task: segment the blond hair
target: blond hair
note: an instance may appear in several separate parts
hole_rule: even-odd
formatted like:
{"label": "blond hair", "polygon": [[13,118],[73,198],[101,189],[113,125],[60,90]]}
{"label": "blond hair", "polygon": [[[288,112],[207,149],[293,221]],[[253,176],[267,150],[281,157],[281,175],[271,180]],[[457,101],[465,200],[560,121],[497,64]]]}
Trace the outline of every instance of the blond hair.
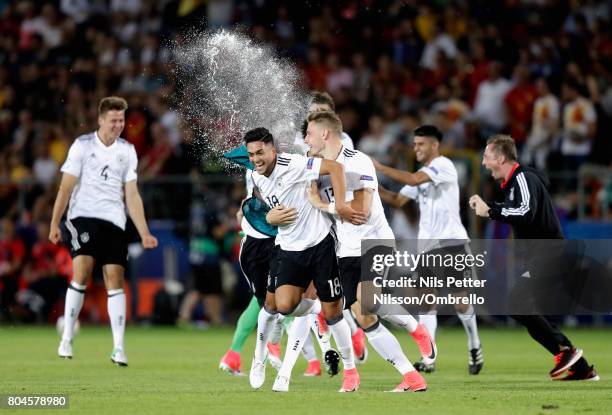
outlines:
{"label": "blond hair", "polygon": [[339,136],[342,132],[342,123],[340,119],[336,113],[331,111],[321,111],[309,114],[308,119],[307,118],[308,123],[314,122],[322,125],[333,133]]}

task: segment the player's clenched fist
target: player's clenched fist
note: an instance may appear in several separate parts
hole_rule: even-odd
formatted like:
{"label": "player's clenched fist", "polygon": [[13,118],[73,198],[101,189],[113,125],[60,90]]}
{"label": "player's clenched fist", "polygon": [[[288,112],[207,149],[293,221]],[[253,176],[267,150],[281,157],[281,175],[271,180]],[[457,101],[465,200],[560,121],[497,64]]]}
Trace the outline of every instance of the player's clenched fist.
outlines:
{"label": "player's clenched fist", "polygon": [[49,240],[54,244],[58,244],[61,240],[61,232],[59,226],[52,226],[50,227]]}
{"label": "player's clenched fist", "polygon": [[146,235],[142,238],[142,242],[143,248],[148,249],[152,249],[157,247],[158,246],[158,242],[156,238],[156,237],[153,236],[149,234],[150,235]]}

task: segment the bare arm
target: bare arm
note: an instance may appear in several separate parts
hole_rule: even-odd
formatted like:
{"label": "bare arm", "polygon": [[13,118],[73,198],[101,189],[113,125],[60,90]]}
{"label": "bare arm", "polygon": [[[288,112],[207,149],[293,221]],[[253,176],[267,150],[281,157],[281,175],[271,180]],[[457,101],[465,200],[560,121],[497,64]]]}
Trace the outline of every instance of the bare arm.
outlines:
{"label": "bare arm", "polygon": [[350,203],[350,206],[356,211],[361,213],[367,217],[369,217],[371,211],[371,207],[373,198],[373,190],[368,188],[362,188],[364,189],[357,190],[353,192],[353,199]]}
{"label": "bare arm", "polygon": [[146,220],[144,212],[144,206],[137,187],[136,180],[125,182],[125,195],[126,205],[129,215],[133,222],[142,240],[142,244],[145,249],[157,247],[157,240],[150,232]]}
{"label": "bare arm", "polygon": [[59,243],[61,239],[61,232],[59,227],[61,219],[67,207],[70,197],[75,186],[78,181],[78,177],[72,175],[67,173],[63,173],[58,192],[54,205],[50,227],[49,240],[55,244]]}
{"label": "bare arm", "polygon": [[377,171],[389,177],[394,180],[407,185],[417,186],[432,180],[424,171],[419,171],[415,173],[411,173],[406,171],[402,171],[382,164],[376,160],[372,159],[375,167]]}
{"label": "bare arm", "polygon": [[406,197],[398,193],[389,191],[380,185],[378,190],[382,200],[386,203],[396,208],[400,208],[408,202],[409,198]]}
{"label": "bare arm", "polygon": [[322,160],[320,171],[320,175],[329,175],[331,180],[336,208],[339,211],[346,206],[345,198],[346,192],[346,180],[343,166],[339,163],[331,160]]}
{"label": "bare arm", "polygon": [[340,163],[330,160],[322,160],[320,171],[320,175],[329,175],[330,177],[334,195],[335,210],[341,218],[350,222],[356,225],[365,223],[368,219],[361,213],[356,211],[349,205],[345,202],[346,188],[346,182],[344,168]]}

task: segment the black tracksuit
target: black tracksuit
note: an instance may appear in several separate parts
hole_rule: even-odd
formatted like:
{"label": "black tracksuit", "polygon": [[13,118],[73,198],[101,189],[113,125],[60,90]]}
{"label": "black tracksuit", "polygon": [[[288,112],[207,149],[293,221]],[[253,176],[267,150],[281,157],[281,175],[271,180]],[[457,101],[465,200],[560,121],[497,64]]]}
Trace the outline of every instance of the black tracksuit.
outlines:
{"label": "black tracksuit", "polygon": [[[490,203],[489,215],[491,219],[500,221],[511,225],[515,239],[564,239],[560,224],[547,189],[549,184],[544,174],[536,170],[518,165],[507,181],[502,184],[503,200]],[[560,346],[572,347],[571,342],[556,326],[545,317],[540,315],[513,315],[512,317],[525,326],[532,338],[538,342],[554,355],[561,352]],[[575,364],[575,369],[588,367],[584,358]]]}

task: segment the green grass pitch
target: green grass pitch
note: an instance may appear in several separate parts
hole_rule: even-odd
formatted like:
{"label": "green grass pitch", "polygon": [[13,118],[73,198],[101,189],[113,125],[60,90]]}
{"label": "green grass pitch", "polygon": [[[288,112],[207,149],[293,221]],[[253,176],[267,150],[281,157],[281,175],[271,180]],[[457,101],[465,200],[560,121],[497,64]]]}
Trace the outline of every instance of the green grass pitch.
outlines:
{"label": "green grass pitch", "polygon": [[[439,358],[436,372],[427,376],[429,390],[425,393],[385,394],[401,380],[397,372],[371,349],[367,365],[359,367],[362,387],[356,394],[338,394],[341,377],[304,378],[305,361],[301,357],[296,366],[289,394],[280,394],[270,391],[276,372],[268,366],[266,383],[260,391],[251,391],[247,377],[233,377],[217,369],[218,361],[229,345],[232,329],[193,331],[170,328],[150,328],[128,327],[126,335],[126,350],[130,359],[128,369],[110,364],[111,335],[109,327],[84,327],[75,339],[74,360],[61,360],[56,355],[58,336],[54,327],[0,327],[0,394],[69,394],[69,409],[58,409],[56,413],[99,414],[310,414],[318,413],[355,415],[436,414],[612,414],[612,330],[593,329],[567,330],[574,343],[584,349],[589,360],[596,365],[602,380],[598,382],[551,382],[546,375],[552,366],[552,358],[521,329],[482,329],[481,334],[485,356],[485,367],[479,376],[468,376],[466,342],[463,330],[442,327],[438,332]],[[406,333],[395,332],[409,357],[414,360],[418,350]],[[255,337],[251,336],[243,353],[243,370],[248,371]],[[41,409],[0,409],[0,413],[41,414]]]}

